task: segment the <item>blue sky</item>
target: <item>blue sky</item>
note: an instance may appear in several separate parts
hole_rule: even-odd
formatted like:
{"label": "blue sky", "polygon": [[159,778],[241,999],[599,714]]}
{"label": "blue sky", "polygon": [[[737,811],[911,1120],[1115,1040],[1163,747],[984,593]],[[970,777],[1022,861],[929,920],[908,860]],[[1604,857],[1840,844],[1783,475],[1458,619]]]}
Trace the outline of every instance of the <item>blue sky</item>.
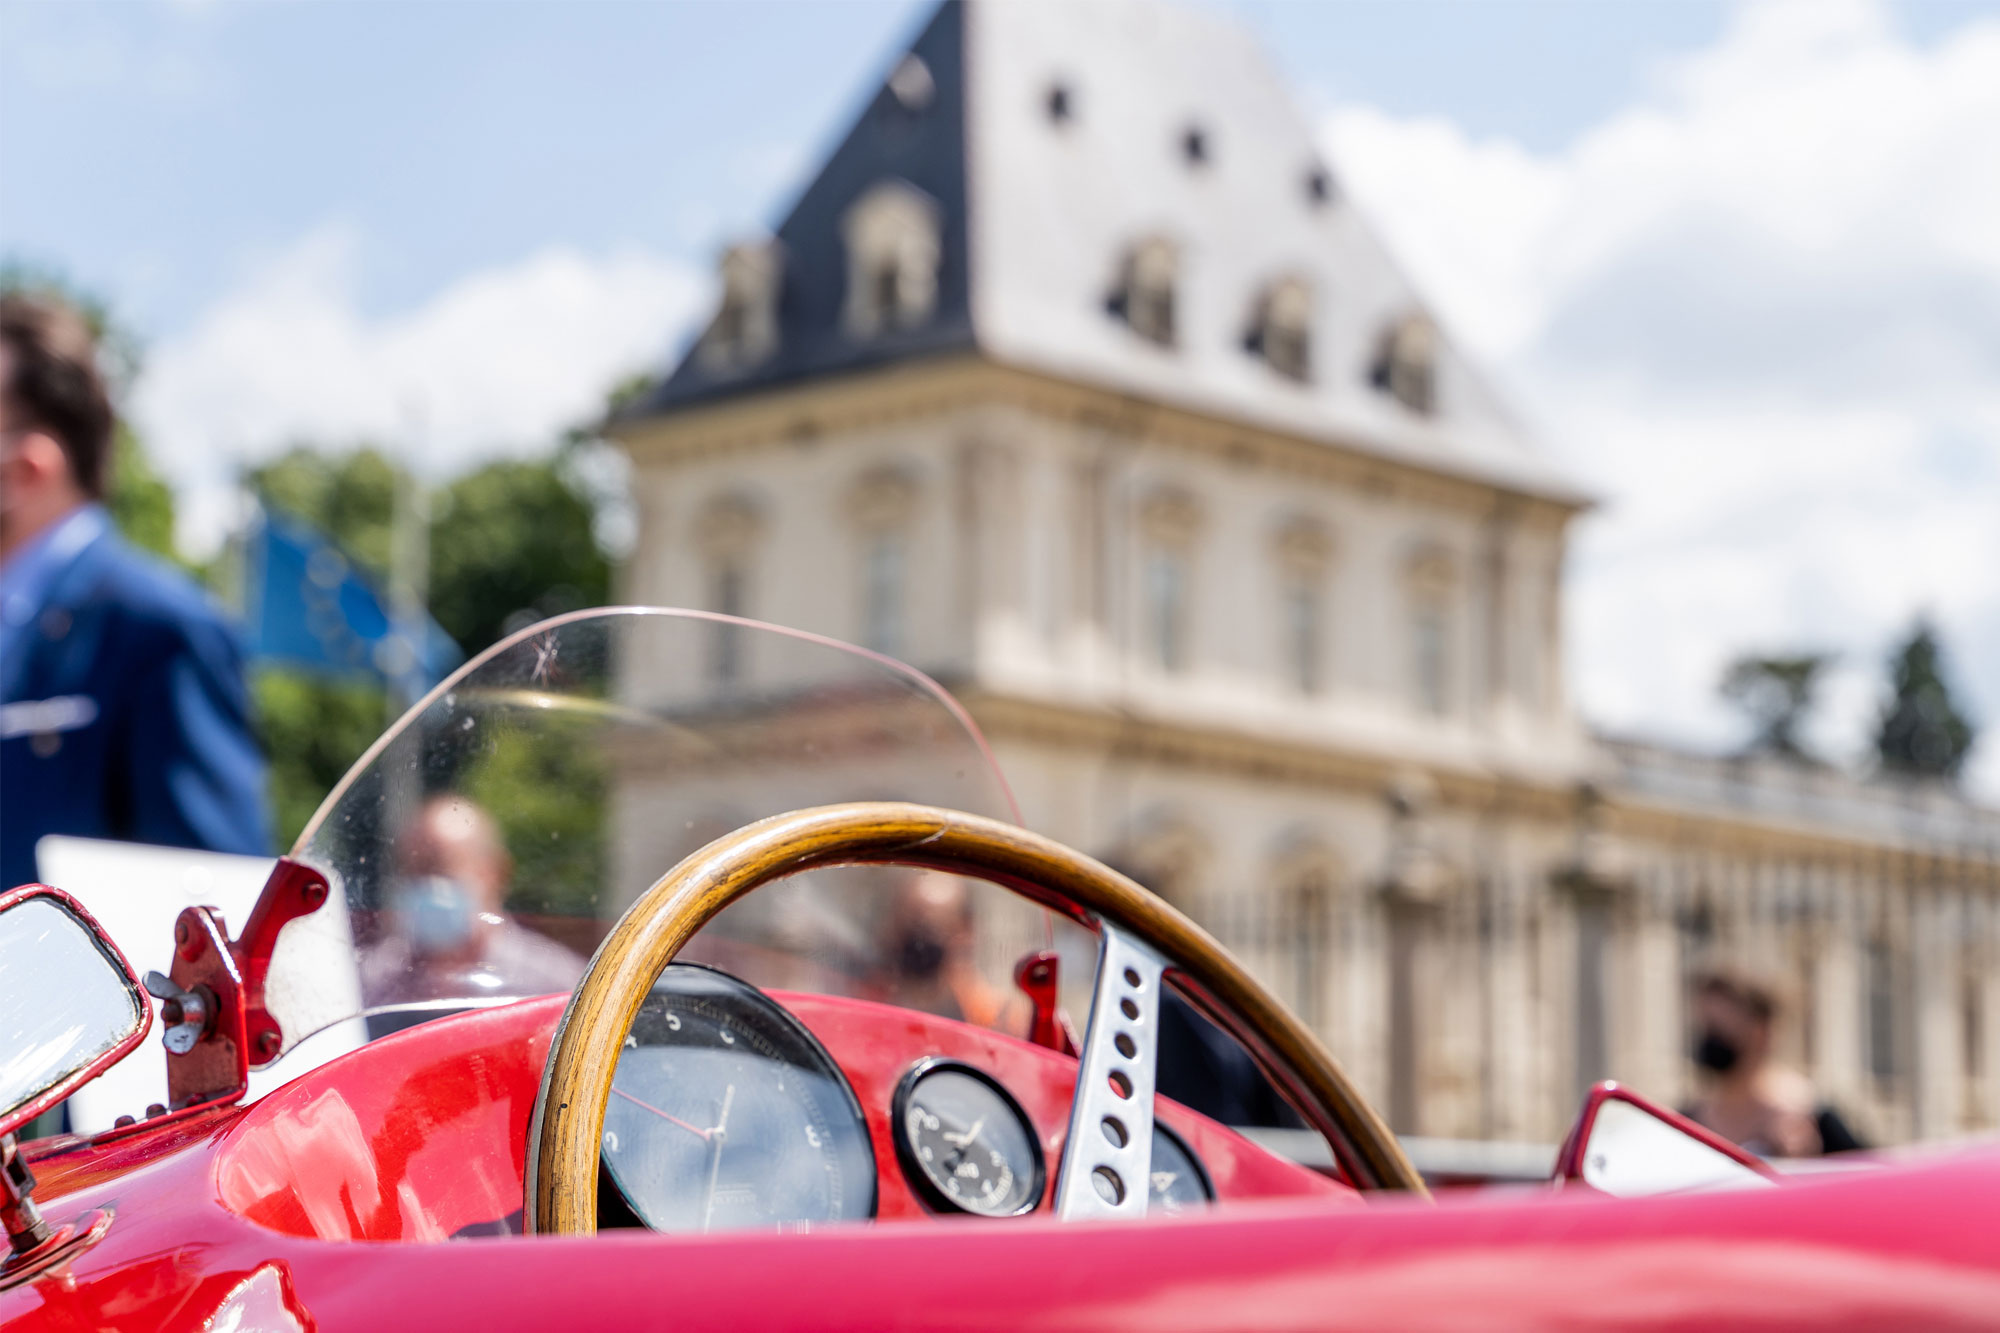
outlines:
{"label": "blue sky", "polygon": [[[2000,136],[2000,5],[1876,0],[1297,3],[1209,0],[1254,30],[1276,60],[1358,206],[1558,457],[1607,500],[1577,531],[1570,583],[1572,679],[1588,716],[1608,728],[1727,745],[1736,734],[1712,687],[1728,654],[1745,648],[1825,647],[1841,656],[1821,742],[1837,754],[1858,752],[1875,705],[1882,653],[1919,610],[1939,618],[1980,715],[2000,733],[2000,175],[1987,166]],[[288,441],[424,433],[432,471],[539,446],[625,372],[660,364],[703,312],[720,243],[771,221],[929,7],[909,0],[796,4],[0,2],[0,256],[52,265],[108,299],[147,344],[147,368],[129,406],[182,494],[185,539],[211,546],[232,519],[234,469]],[[2000,738],[1978,756],[1978,789],[2000,799]]]}
{"label": "blue sky", "polygon": [[[364,237],[357,292],[365,310],[378,314],[419,301],[459,277],[556,241],[592,250],[636,243],[704,259],[722,238],[772,216],[902,39],[922,21],[928,2],[467,4],[8,3],[0,52],[0,241],[7,253],[51,260],[108,294],[148,336],[173,332],[257,258],[332,220]],[[1532,147],[1556,147],[1628,99],[1662,55],[1713,40],[1725,12],[1717,3],[1379,3],[1327,5],[1243,1],[1225,5],[1261,34],[1308,110],[1358,100],[1400,115],[1446,114],[1475,134],[1507,134]]]}

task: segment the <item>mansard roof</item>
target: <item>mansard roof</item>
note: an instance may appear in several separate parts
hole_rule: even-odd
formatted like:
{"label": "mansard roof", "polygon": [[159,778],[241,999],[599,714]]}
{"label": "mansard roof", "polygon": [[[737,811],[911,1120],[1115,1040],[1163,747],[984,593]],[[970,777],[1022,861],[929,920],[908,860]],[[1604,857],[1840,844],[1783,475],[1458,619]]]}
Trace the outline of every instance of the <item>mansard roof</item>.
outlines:
{"label": "mansard roof", "polygon": [[[1575,503],[1584,498],[1538,451],[1445,332],[1433,338],[1434,408],[1417,412],[1385,388],[1379,360],[1393,329],[1426,315],[1422,301],[1349,199],[1273,68],[1246,33],[1212,13],[1129,0],[944,0],[775,232],[782,264],[775,350],[750,365],[690,354],[627,414],[639,418],[816,377],[943,353],[975,351],[1005,364]],[[936,303],[923,323],[858,337],[843,317],[849,273],[842,219],[871,188],[894,179],[934,200],[939,221]],[[1170,343],[1124,319],[1120,284],[1137,246],[1170,245],[1175,273]],[[1311,304],[1309,372],[1260,352],[1259,313],[1283,284],[1306,291]]]}

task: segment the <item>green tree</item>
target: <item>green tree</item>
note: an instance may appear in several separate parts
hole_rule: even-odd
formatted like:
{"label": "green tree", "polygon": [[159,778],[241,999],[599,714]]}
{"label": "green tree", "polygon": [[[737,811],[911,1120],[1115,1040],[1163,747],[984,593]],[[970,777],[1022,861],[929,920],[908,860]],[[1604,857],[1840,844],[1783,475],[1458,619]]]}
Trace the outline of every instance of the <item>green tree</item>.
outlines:
{"label": "green tree", "polygon": [[[573,459],[587,444],[579,433],[548,459],[491,463],[451,482],[433,497],[428,601],[432,615],[469,656],[533,620],[607,600],[611,565],[593,536],[597,502],[574,474]],[[383,690],[372,684],[317,677],[287,668],[265,667],[256,676],[255,687],[281,831],[288,842],[384,724],[387,705]],[[335,453],[299,446],[249,474],[248,481],[266,502],[327,532],[378,582],[388,576],[396,488],[413,484],[378,447],[366,446]],[[534,795],[553,824],[594,819],[598,795],[580,776]]]}
{"label": "green tree", "polygon": [[594,507],[565,474],[563,454],[552,460],[491,463],[453,482],[433,499],[430,541],[430,608],[435,619],[470,655],[535,620],[604,602],[610,593],[610,563],[593,536]]}
{"label": "green tree", "polygon": [[1832,659],[1828,654],[1802,654],[1787,656],[1743,656],[1731,663],[1719,685],[1721,695],[1747,713],[1756,731],[1748,748],[1804,762],[1817,762],[1804,745],[1800,733],[1813,705],[1822,674]]}
{"label": "green tree", "polygon": [[253,672],[252,683],[260,738],[269,761],[269,789],[281,846],[289,847],[336,782],[384,729],[385,697],[381,688],[371,682],[320,677],[294,669],[265,666]]}
{"label": "green tree", "polygon": [[135,545],[167,559],[184,564],[175,541],[175,496],[169,484],[155,471],[138,435],[122,419],[117,426],[106,506],[121,533]]}
{"label": "green tree", "polygon": [[1935,631],[1925,618],[1918,618],[1908,638],[1890,661],[1891,694],[1877,729],[1876,752],[1884,769],[1904,774],[1951,779],[1957,777],[1976,737],[1975,728],[1954,702],[1943,674],[1942,653]]}
{"label": "green tree", "polygon": [[250,471],[246,481],[266,504],[304,521],[333,537],[348,555],[378,581],[388,576],[394,508],[397,488],[411,483],[407,475],[400,472],[377,446],[364,445],[341,452],[329,452],[297,444],[276,460]]}
{"label": "green tree", "polygon": [[[254,670],[252,680],[259,731],[269,763],[270,789],[281,845],[289,846],[336,782],[382,731],[387,721],[387,694],[378,682],[328,676],[268,663]],[[384,577],[389,563],[391,521],[396,487],[404,481],[380,450],[365,446],[334,454],[299,445],[247,475],[247,483],[269,505],[326,531],[369,575]]]}

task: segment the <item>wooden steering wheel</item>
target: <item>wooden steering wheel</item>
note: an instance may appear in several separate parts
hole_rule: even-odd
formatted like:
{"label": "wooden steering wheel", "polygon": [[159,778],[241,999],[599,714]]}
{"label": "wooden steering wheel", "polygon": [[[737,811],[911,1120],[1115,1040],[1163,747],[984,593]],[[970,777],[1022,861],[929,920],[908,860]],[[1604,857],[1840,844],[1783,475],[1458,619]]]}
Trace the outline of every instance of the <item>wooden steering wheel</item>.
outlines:
{"label": "wooden steering wheel", "polygon": [[1057,1188],[1056,1213],[1065,1218],[1144,1216],[1147,1196],[1161,983],[1169,967],[1189,1000],[1238,1039],[1310,1126],[1325,1135],[1348,1179],[1363,1189],[1427,1191],[1396,1139],[1356,1091],[1327,1049],[1205,931],[1148,890],[1091,858],[1010,824],[958,812],[905,803],[852,803],[796,811],[766,819],[719,838],[682,861],[638,899],[599,946],[556,1028],[529,1130],[524,1220],[533,1234],[587,1234],[596,1231],[599,1150],[613,1077],[624,1040],[653,985],[686,942],[723,908],[766,883],[806,870],[842,864],[901,864],[987,879],[1099,930],[1100,962]]}

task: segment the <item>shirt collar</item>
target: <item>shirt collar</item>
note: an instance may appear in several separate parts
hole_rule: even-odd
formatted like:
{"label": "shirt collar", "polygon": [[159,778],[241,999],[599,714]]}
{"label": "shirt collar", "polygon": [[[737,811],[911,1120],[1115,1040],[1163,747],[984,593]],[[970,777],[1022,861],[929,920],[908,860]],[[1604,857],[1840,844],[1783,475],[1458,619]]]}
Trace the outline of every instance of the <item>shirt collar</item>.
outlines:
{"label": "shirt collar", "polygon": [[45,528],[0,564],[0,621],[12,629],[31,622],[42,610],[51,585],[79,554],[109,528],[109,517],[102,504],[92,503],[82,506]]}

